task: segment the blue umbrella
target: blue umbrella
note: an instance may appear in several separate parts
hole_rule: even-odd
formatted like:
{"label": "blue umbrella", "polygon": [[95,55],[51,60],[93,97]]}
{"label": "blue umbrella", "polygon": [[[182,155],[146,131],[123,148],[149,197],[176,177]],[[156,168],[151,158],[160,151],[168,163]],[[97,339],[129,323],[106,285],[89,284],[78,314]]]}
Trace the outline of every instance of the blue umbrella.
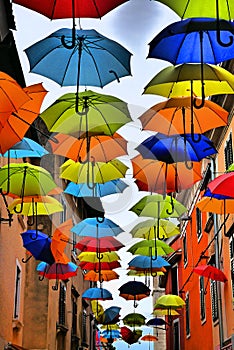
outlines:
{"label": "blue umbrella", "polygon": [[[216,64],[234,58],[234,46],[221,46],[217,40],[216,34],[217,24],[217,20],[214,18],[202,18],[190,18],[170,24],[159,33],[149,44],[150,47],[148,57],[151,58],[155,58],[165,60],[175,65],[183,63],[205,63]],[[231,34],[234,38],[234,22],[224,20],[220,20],[220,25],[221,35],[224,42],[228,42]]]}
{"label": "blue umbrella", "polygon": [[154,318],[153,318],[146,322],[147,327],[148,326],[151,326],[156,327],[166,325],[166,321],[165,320],[161,318],[156,317]]}
{"label": "blue umbrella", "polygon": [[[188,19],[173,23],[160,32],[150,43],[150,48],[148,57],[152,57],[166,60],[175,65],[187,63],[201,63],[201,80],[203,83],[204,77],[204,71],[203,64],[205,63],[216,64],[234,58],[234,48],[232,44],[234,36],[234,22],[223,20],[219,20],[218,25],[220,31],[219,33],[227,44],[220,42],[219,38],[217,38],[217,20],[212,18],[188,18]],[[197,108],[204,107],[205,97],[204,84],[202,84],[202,92],[201,90],[202,102],[198,106],[195,99],[192,104]]]}
{"label": "blue umbrella", "polygon": [[96,183],[94,189],[90,189],[85,183],[81,184],[77,184],[72,182],[69,183],[64,192],[64,193],[69,194],[76,197],[102,197],[113,194],[118,193],[122,193],[128,186],[125,182],[120,179],[116,179],[102,184],[100,183]]}
{"label": "blue umbrella", "polygon": [[25,137],[20,141],[18,142],[2,155],[3,157],[16,158],[35,157],[39,157],[39,158],[49,153],[48,151],[44,149],[41,145],[31,139]]}
{"label": "blue umbrella", "polygon": [[119,226],[109,219],[105,218],[102,222],[97,218],[86,218],[80,222],[76,225],[72,227],[71,231],[79,236],[85,236],[96,237],[100,238],[108,236],[115,236],[123,232],[123,229]]}
{"label": "blue umbrella", "polygon": [[158,134],[151,136],[141,143],[136,149],[141,154],[143,158],[154,159],[170,164],[178,162],[183,162],[194,161],[199,162],[204,158],[213,154],[217,153],[212,141],[202,134],[186,134],[180,135],[178,134],[169,136],[159,133]]}
{"label": "blue umbrella", "polygon": [[149,269],[159,269],[163,267],[169,267],[170,265],[165,259],[160,256],[156,256],[158,257],[154,260],[150,259],[152,258],[148,256],[139,255],[137,256],[136,256],[127,264],[131,267],[135,269],[139,268],[142,269],[148,270]]}
{"label": "blue umbrella", "polygon": [[112,324],[118,322],[119,314],[121,308],[122,307],[112,306],[108,308],[104,311],[103,318],[103,322],[101,322],[105,325]]}
{"label": "blue umbrella", "polygon": [[120,338],[121,335],[119,330],[103,330],[105,331],[101,331],[103,332],[101,333],[103,337],[109,339]]}
{"label": "blue umbrella", "polygon": [[[37,259],[49,264],[53,264],[55,260],[54,259],[53,255],[50,248],[51,244],[51,239],[45,234],[39,231],[33,230],[28,230],[22,233],[21,232],[21,236],[23,241],[23,246]],[[24,262],[28,261],[29,257],[26,261],[24,259],[23,262]]]}
{"label": "blue umbrella", "polygon": [[94,287],[88,289],[82,294],[82,298],[92,300],[113,300],[112,295],[107,289]]}
{"label": "blue umbrella", "polygon": [[[25,51],[30,63],[30,71],[48,77],[62,86],[77,86],[77,96],[80,85],[84,86],[88,85],[102,87],[115,80],[119,81],[120,78],[131,74],[130,69],[130,63],[131,53],[120,44],[102,35],[95,30],[75,30],[75,47],[69,51],[61,42],[63,37],[67,46],[72,43],[72,30],[67,28],[63,28],[58,30],[36,43],[26,49]],[[78,97],[75,105],[78,112]]]}

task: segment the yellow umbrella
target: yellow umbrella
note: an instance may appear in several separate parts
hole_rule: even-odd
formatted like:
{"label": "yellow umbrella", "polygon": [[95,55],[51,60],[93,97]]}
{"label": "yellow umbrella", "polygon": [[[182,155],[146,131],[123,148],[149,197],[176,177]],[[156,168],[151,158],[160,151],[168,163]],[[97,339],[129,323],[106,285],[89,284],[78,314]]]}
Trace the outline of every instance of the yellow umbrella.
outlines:
{"label": "yellow umbrella", "polygon": [[100,258],[98,258],[96,252],[81,252],[77,257],[79,261],[93,262],[95,263],[100,261],[101,262],[111,262],[116,261],[121,259],[115,251],[110,251],[112,252],[103,252]]}
{"label": "yellow umbrella", "polygon": [[124,163],[117,159],[112,160],[106,163],[104,162],[89,162],[83,163],[79,162],[75,162],[69,158],[60,168],[61,172],[60,173],[60,178],[66,179],[71,181],[75,183],[85,183],[89,184],[98,183],[103,183],[120,178],[124,177],[128,168]]}
{"label": "yellow umbrella", "polygon": [[[25,196],[23,200],[24,200],[23,205],[22,204],[22,198],[18,198],[13,201],[8,207],[9,210],[11,214],[17,213],[19,212],[19,210],[22,215],[28,216],[45,215],[50,215],[54,213],[63,211],[63,207],[61,203],[59,201],[52,197],[48,196]],[[21,205],[23,206],[22,207],[22,211],[20,211]]]}
{"label": "yellow umbrella", "polygon": [[[156,231],[158,226],[158,222],[156,219],[152,218],[139,223],[135,226],[134,226],[130,232],[134,238],[143,238],[148,240],[153,239],[157,236]],[[159,222],[159,230],[158,235],[159,239],[165,239],[175,235],[180,234],[180,230],[177,226],[177,225],[170,221],[165,219],[160,219]]]}
{"label": "yellow umbrella", "polygon": [[[164,316],[168,315],[168,309],[156,309],[153,311],[153,315],[158,316]],[[175,310],[171,309],[173,310],[170,310],[170,315],[172,316],[176,316],[180,314]]]}

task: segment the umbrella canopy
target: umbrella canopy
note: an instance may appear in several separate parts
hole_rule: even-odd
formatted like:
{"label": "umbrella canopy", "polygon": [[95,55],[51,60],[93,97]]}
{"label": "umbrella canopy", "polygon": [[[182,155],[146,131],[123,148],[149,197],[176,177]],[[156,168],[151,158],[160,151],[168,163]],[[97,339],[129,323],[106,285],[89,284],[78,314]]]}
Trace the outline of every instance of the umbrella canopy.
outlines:
{"label": "umbrella canopy", "polygon": [[[153,315],[158,316],[167,316],[168,314],[168,310],[166,309],[156,309],[153,311]],[[175,310],[171,309],[170,311],[170,315],[172,316],[176,316],[181,315]]]}
{"label": "umbrella canopy", "polygon": [[69,259],[68,258],[64,252],[66,246],[69,241],[69,236],[70,230],[72,226],[72,220],[70,219],[57,226],[52,235],[51,250],[53,255],[57,263],[68,263]]}
{"label": "umbrella canopy", "polygon": [[212,195],[215,194],[221,194],[224,196],[228,196],[234,198],[234,193],[233,189],[234,183],[234,172],[230,172],[220,175],[213,180],[209,182],[208,187]]}
{"label": "umbrella canopy", "polygon": [[91,189],[86,185],[88,184],[78,184],[71,182],[69,183],[64,191],[65,194],[69,194],[75,197],[102,197],[113,194],[118,193],[122,193],[128,186],[124,181],[120,179],[115,179],[117,180],[113,180],[106,182],[103,184],[96,183],[96,185],[92,184],[91,187],[95,187]]}
{"label": "umbrella canopy", "polygon": [[[56,82],[62,86],[77,86],[77,94],[80,86],[94,86],[103,87],[109,83],[120,78],[131,74],[130,63],[131,53],[120,44],[102,35],[93,29],[87,30],[79,30],[75,29],[75,32],[68,28],[61,28],[48,36],[29,47],[25,51],[30,63],[30,71],[44,76]],[[76,101],[76,110],[78,110],[78,95]],[[74,47],[70,51],[68,47]],[[61,40],[65,44],[61,45]]]}
{"label": "umbrella canopy", "polygon": [[[0,168],[0,186],[2,190],[23,198],[24,196],[47,195],[47,193],[56,188],[57,186],[53,179],[51,175],[47,170],[42,167],[33,165],[29,163],[12,163],[8,166],[6,165]],[[9,177],[7,176],[9,172]]]}
{"label": "umbrella canopy", "polygon": [[[166,101],[156,104],[150,108],[139,117],[144,130],[150,130],[168,135],[179,134],[194,133],[201,134],[215,127],[224,126],[228,123],[228,112],[217,104],[209,100],[205,100],[203,108],[193,108],[190,97],[182,97],[178,98],[171,98]],[[200,99],[196,98],[200,104]]]}
{"label": "umbrella canopy", "polygon": [[217,281],[224,282],[224,283],[228,281],[228,280],[224,273],[219,269],[211,265],[201,265],[194,268],[193,271],[201,276],[203,276],[211,279]]}
{"label": "umbrella canopy", "polygon": [[42,1],[34,3],[29,0],[13,0],[13,4],[14,3],[24,6],[41,14],[51,19],[73,18],[73,16],[76,18],[100,18],[109,12],[113,9],[127,1],[128,0],[113,0],[109,2],[101,0],[67,0],[63,1],[59,0],[54,1],[50,0]]}
{"label": "umbrella canopy", "polygon": [[60,178],[66,179],[76,183],[85,183],[89,184],[98,183],[102,183],[124,177],[126,172],[128,168],[124,163],[117,159],[106,162],[108,163],[102,162],[97,162],[93,163],[89,162],[85,163],[75,162],[69,159],[60,167],[61,171]]}
{"label": "umbrella canopy", "polygon": [[154,260],[153,260],[148,256],[146,256],[140,255],[135,257],[128,263],[129,267],[130,268],[138,271],[141,270],[146,271],[150,271],[151,268],[154,272],[159,271],[164,267],[170,267],[170,265],[165,259],[160,256],[156,256],[158,257]]}
{"label": "umbrella canopy", "polygon": [[155,94],[170,98],[168,97],[191,96],[202,96],[202,85],[204,88],[204,96],[207,96],[219,94],[234,94],[234,75],[221,67],[208,64],[203,64],[203,76],[204,80],[202,82],[201,71],[201,64],[192,64],[186,63],[180,65],[167,67],[161,70],[146,86],[144,90],[144,94]]}
{"label": "umbrella canopy", "polygon": [[84,280],[92,281],[93,282],[98,282],[96,281],[102,282],[106,281],[105,282],[120,278],[119,277],[119,276],[115,271],[111,270],[101,270],[97,272],[93,270],[91,270],[87,272],[84,277]]}
{"label": "umbrella canopy", "polygon": [[135,157],[131,160],[133,167],[133,175],[136,180],[136,184],[141,191],[146,191],[160,193],[164,194],[166,193],[179,192],[185,189],[190,188],[193,184],[202,179],[201,168],[201,164],[197,162],[192,163],[189,167],[183,162],[181,162],[170,164],[152,159],[145,159],[140,155]]}
{"label": "umbrella canopy", "polygon": [[121,330],[121,335],[123,340],[130,345],[131,345],[138,342],[139,339],[142,335],[142,330],[138,329],[133,331],[126,326],[122,326],[120,332]]}
{"label": "umbrella canopy", "polygon": [[140,339],[144,341],[149,341],[149,342],[153,341],[157,341],[159,339],[157,337],[149,334],[145,335]]}
{"label": "umbrella canopy", "polygon": [[112,327],[112,325],[114,326],[114,324],[119,321],[118,320],[120,315],[119,315],[121,308],[121,307],[116,306],[112,306],[104,310],[103,317],[103,324],[106,325],[111,325],[107,328],[110,330],[114,330],[114,327]]}
{"label": "umbrella canopy", "polygon": [[154,239],[150,240],[146,240],[144,239],[132,245],[127,251],[135,255],[152,256],[150,257],[160,255],[162,256],[167,255],[175,251],[174,250],[173,248],[172,248],[167,244],[163,241],[158,240]]}
{"label": "umbrella canopy", "polygon": [[94,287],[95,288],[90,288],[85,291],[82,295],[82,298],[90,300],[96,299],[94,300],[113,300],[112,295],[107,289]]}
{"label": "umbrella canopy", "polygon": [[74,247],[84,252],[99,252],[97,253],[112,251],[116,251],[125,246],[119,241],[113,237],[112,236],[108,236],[100,238],[95,238],[91,237],[87,236],[89,237],[85,237],[78,242]]}
{"label": "umbrella canopy", "polygon": [[[234,50],[233,45],[225,46],[220,45],[217,39],[217,20],[214,18],[206,18],[190,18],[177,22],[171,24],[162,30],[150,43],[149,53],[148,57],[152,58],[156,58],[168,61],[175,65],[183,63],[205,63],[218,64],[221,62],[234,58]],[[234,27],[234,23],[230,21],[220,20],[219,25],[220,32],[223,42],[228,42],[231,35],[233,38]]]}
{"label": "umbrella canopy", "polygon": [[[216,18],[217,7],[217,3],[214,1],[210,2],[209,0],[183,0],[178,3],[171,0],[160,0],[158,1],[170,7],[174,11],[182,18],[197,17],[212,17]],[[218,8],[219,18],[230,20],[234,18],[234,3],[230,0],[219,0],[218,4]]]}
{"label": "umbrella canopy", "polygon": [[148,219],[135,225],[130,232],[134,238],[137,238],[152,239],[158,236],[159,236],[160,239],[165,239],[175,235],[180,234],[180,230],[178,226],[172,222],[168,220],[164,219],[160,219],[159,222],[159,233],[156,232],[158,223],[156,219]]}
{"label": "umbrella canopy", "polygon": [[171,294],[167,294],[159,297],[156,301],[155,306],[154,304],[154,309],[159,308],[163,308],[174,309],[181,308],[186,305],[184,301],[180,296]]}
{"label": "umbrella canopy", "polygon": [[148,159],[153,159],[161,161],[170,164],[178,162],[187,162],[189,161],[198,162],[205,158],[209,156],[218,153],[214,146],[213,142],[204,135],[188,134],[180,135],[176,134],[170,136],[158,133],[149,137],[136,147],[136,150],[141,154],[143,158]]}
{"label": "umbrella canopy", "polygon": [[[17,97],[14,102],[16,107],[10,113],[6,113],[6,116],[4,120],[3,112],[1,112],[0,129],[0,152],[3,154],[18,142],[22,140],[30,126],[35,128],[32,124],[37,117],[40,112],[41,105],[47,92],[44,88],[41,83],[39,83],[24,88],[23,91],[24,95],[25,103],[21,104],[17,104]],[[17,93],[18,97],[20,97],[21,93]],[[1,105],[3,106],[2,102],[0,97]],[[38,132],[42,133],[41,131]]]}
{"label": "umbrella canopy", "polygon": [[45,276],[46,278],[56,280],[56,284],[52,287],[53,291],[58,289],[58,281],[61,280],[65,280],[69,279],[69,278],[77,275],[77,271],[78,267],[77,265],[71,262],[69,262],[66,264],[56,263],[52,263],[54,264],[50,265],[44,262],[42,262],[38,264],[37,269],[39,276],[40,274],[39,280],[43,280]]}
{"label": "umbrella canopy", "polygon": [[86,218],[71,228],[71,231],[79,236],[83,237],[87,236],[92,237],[102,238],[108,236],[115,236],[123,232],[123,230],[120,226],[116,224],[111,220],[106,218],[101,222],[99,222],[97,218]]}
{"label": "umbrella canopy", "polygon": [[130,210],[137,214],[139,216],[151,217],[156,218],[179,217],[187,211],[187,210],[180,202],[173,198],[169,196],[163,196],[159,194],[154,194],[152,195],[148,195],[139,200]]}
{"label": "umbrella canopy", "polygon": [[123,318],[123,323],[128,326],[133,327],[135,328],[136,326],[139,327],[145,324],[145,320],[146,320],[145,316],[139,313],[134,313],[136,312],[128,314]]}
{"label": "umbrella canopy", "polygon": [[51,249],[51,240],[48,235],[45,234],[39,231],[32,230],[28,230],[20,234],[22,238],[23,242],[23,246],[34,256],[36,260],[40,260],[45,262],[51,265],[55,262]]}
{"label": "umbrella canopy", "polygon": [[76,94],[72,93],[66,94],[57,99],[54,103],[42,112],[40,116],[45,123],[49,131],[54,132],[60,132],[64,134],[70,134],[77,137],[87,137],[87,133],[90,135],[113,135],[119,128],[132,120],[130,114],[127,103],[114,96],[99,93],[88,90],[89,91],[80,92],[78,96],[78,113],[76,113]]}
{"label": "umbrella canopy", "polygon": [[156,317],[154,318],[153,318],[147,321],[146,324],[147,326],[151,326],[156,327],[161,326],[166,324],[166,321],[165,320],[161,318]]}
{"label": "umbrella canopy", "polygon": [[60,155],[73,160],[76,162],[78,161],[83,162],[89,160],[101,162],[107,162],[116,158],[127,154],[127,141],[123,137],[116,133],[112,136],[100,135],[96,135],[90,136],[86,138],[78,139],[70,135],[63,134],[59,134],[54,137],[58,142],[50,141],[51,147],[54,154]]}
{"label": "umbrella canopy", "polygon": [[134,307],[138,306],[137,305],[136,303],[137,299],[138,301],[149,296],[151,291],[149,287],[144,284],[143,282],[137,281],[130,281],[124,284],[118,289],[120,293],[118,294],[122,297],[127,300],[134,300]]}
{"label": "umbrella canopy", "polygon": [[203,197],[200,201],[196,203],[196,207],[199,208],[200,211],[205,212],[215,213],[217,214],[224,215],[230,213],[234,213],[234,197],[233,199],[223,198],[219,199],[206,196],[208,197]]}
{"label": "umbrella canopy", "polygon": [[115,268],[121,267],[121,264],[116,260],[117,261],[107,262],[98,261],[96,262],[92,262],[80,261],[82,262],[78,263],[79,267],[83,270],[90,270],[99,271],[100,268],[101,272],[103,270],[111,270]]}
{"label": "umbrella canopy", "polygon": [[89,252],[85,251],[87,252],[81,252],[77,257],[80,262],[84,262],[99,263],[100,260],[101,264],[103,262],[113,262],[119,260],[120,258],[116,252],[115,251],[107,252],[103,252],[101,255],[100,259],[99,260],[95,252]]}
{"label": "umbrella canopy", "polygon": [[41,157],[49,153],[48,151],[43,148],[40,144],[26,137],[23,138],[23,139],[15,144],[7,151],[3,154],[3,157],[15,158],[36,157]]}
{"label": "umbrella canopy", "polygon": [[20,213],[23,215],[28,216],[45,215],[49,215],[53,214],[57,212],[61,212],[65,209],[63,209],[63,205],[56,199],[52,197],[48,196],[36,196],[32,197],[30,196],[28,197],[24,196],[23,201],[23,206],[22,203],[22,199],[20,198],[15,199],[8,207],[9,210],[12,214],[21,212]]}

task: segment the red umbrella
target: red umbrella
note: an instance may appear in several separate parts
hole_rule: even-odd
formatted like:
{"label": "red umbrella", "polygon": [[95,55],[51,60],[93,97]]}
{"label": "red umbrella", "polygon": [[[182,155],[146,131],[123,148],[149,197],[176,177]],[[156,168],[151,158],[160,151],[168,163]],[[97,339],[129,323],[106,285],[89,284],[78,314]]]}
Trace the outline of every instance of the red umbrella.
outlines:
{"label": "red umbrella", "polygon": [[121,263],[120,265],[119,261],[105,262],[99,261],[101,262],[90,262],[82,261],[79,263],[79,267],[84,270],[90,270],[99,271],[99,266],[101,270],[110,270],[116,268],[121,267]]}
{"label": "red umbrella", "polygon": [[142,335],[142,330],[137,330],[133,331],[127,327],[125,326],[124,326],[120,328],[121,335],[123,340],[129,344],[130,345],[131,345],[137,342],[138,340]]}
{"label": "red umbrella", "polygon": [[205,287],[204,293],[206,294],[206,292],[209,280],[210,279],[217,281],[224,282],[224,284],[228,280],[224,273],[219,269],[211,265],[201,265],[194,268],[193,271],[201,276],[207,277],[208,278],[207,283]]}
{"label": "red umbrella", "polygon": [[213,194],[221,194],[225,196],[234,197],[234,189],[233,191],[234,185],[234,172],[227,172],[229,173],[225,173],[217,177],[208,184],[208,188],[210,189],[212,195]]}
{"label": "red umbrella", "polygon": [[78,242],[74,247],[82,251],[93,252],[98,252],[98,253],[110,251],[116,251],[125,246],[121,243],[121,242],[114,238],[115,237],[110,236],[99,238],[98,239],[93,237],[87,236],[89,237],[85,237]]}

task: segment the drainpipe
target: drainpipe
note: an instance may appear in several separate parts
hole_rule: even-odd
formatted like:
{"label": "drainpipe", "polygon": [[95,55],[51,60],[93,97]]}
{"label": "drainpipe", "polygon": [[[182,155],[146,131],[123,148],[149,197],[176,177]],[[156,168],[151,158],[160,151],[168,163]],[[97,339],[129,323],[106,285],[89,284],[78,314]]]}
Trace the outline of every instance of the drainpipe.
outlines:
{"label": "drainpipe", "polygon": [[[220,349],[222,349],[224,340],[223,321],[223,317],[222,300],[221,295],[222,297],[221,288],[221,282],[217,281],[217,287],[218,305],[218,309],[219,329],[219,333]],[[220,260],[220,243],[219,245],[220,238],[220,234],[222,234],[221,230],[217,235],[215,239],[215,263],[217,268],[220,269],[221,265]],[[211,158],[211,174],[212,180],[214,179],[214,175],[216,172],[216,167],[215,158]],[[214,233],[216,234],[218,231],[218,218],[217,214],[214,214]]]}

